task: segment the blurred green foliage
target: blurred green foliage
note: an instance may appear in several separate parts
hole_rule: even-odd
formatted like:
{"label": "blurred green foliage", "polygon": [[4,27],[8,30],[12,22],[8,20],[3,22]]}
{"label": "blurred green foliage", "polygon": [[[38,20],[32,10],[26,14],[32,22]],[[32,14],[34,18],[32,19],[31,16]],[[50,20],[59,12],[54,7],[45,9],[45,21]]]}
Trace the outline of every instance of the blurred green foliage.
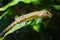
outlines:
{"label": "blurred green foliage", "polygon": [[[51,19],[47,19],[51,21],[43,20],[43,23],[41,19],[37,19],[35,18],[34,21],[32,20],[28,22],[26,22],[26,24],[23,25],[23,24],[16,24],[16,26],[14,26],[15,27],[8,31],[4,36],[4,37],[0,38],[0,40],[6,39],[5,40],[8,40],[9,39],[9,40],[27,40],[27,38],[28,38],[28,40],[34,40],[37,39],[37,40],[40,40],[41,39],[41,40],[60,40],[59,36],[60,37],[60,1],[59,0],[0,0],[0,3],[1,5],[0,5],[1,7],[0,7],[0,34],[3,31],[3,29],[5,29],[9,24],[11,24],[13,21],[16,20],[17,18],[15,19],[16,16],[18,16],[19,17],[20,15],[26,14],[33,11],[42,10],[45,9],[49,11],[53,14],[53,17]],[[17,31],[20,31],[16,33],[15,31],[17,30]],[[11,36],[7,35],[10,34]],[[33,21],[33,22],[31,23],[31,21]],[[21,27],[20,25],[22,25]],[[32,25],[32,27],[30,27]],[[36,37],[35,37],[36,34]],[[8,1],[10,1],[8,2]],[[27,27],[27,26],[29,26]],[[15,28],[17,28],[15,29]],[[30,29],[30,28],[32,28]],[[14,35],[12,36],[12,35]],[[33,35],[31,36],[31,35]],[[9,37],[11,37],[9,38]],[[37,24],[36,23],[37,23]],[[26,26],[26,27],[25,27]],[[19,29],[19,30],[18,30]],[[30,36],[31,36],[31,37]],[[33,36],[33,37],[32,36]],[[29,38],[28,37],[29,37]],[[31,38],[32,37],[32,38]],[[37,38],[38,37],[38,38]]]}

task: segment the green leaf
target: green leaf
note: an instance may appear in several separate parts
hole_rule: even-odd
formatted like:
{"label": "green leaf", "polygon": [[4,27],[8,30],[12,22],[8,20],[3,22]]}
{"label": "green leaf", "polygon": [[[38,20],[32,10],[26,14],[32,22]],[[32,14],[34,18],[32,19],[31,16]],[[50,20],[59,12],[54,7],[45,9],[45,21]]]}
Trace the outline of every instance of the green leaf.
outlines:
{"label": "green leaf", "polygon": [[0,40],[3,40],[1,37]]}
{"label": "green leaf", "polygon": [[12,33],[18,29],[23,28],[21,27],[25,26],[25,22],[24,22],[20,24],[17,24],[10,30],[4,35],[3,40],[8,34]]}
{"label": "green leaf", "polygon": [[0,8],[0,11],[4,11],[9,7],[13,6],[19,3],[20,0],[13,0],[6,5]]}
{"label": "green leaf", "polygon": [[33,25],[33,27],[32,27],[35,31],[39,32],[40,26],[41,25]]}
{"label": "green leaf", "polygon": [[40,1],[38,0],[13,0],[6,5],[0,8],[0,11],[4,11],[8,8],[12,6],[16,5],[21,1],[25,3],[31,3],[36,4]]}
{"label": "green leaf", "polygon": [[26,22],[22,22],[21,24],[17,24],[10,30],[6,33],[5,34],[3,38],[4,39],[8,34],[12,33],[17,30],[21,28],[30,24],[31,22],[30,20],[26,25]]}
{"label": "green leaf", "polygon": [[32,25],[32,27],[35,31],[39,32],[40,27],[40,23],[41,24],[43,19],[41,18],[36,18],[31,25]]}
{"label": "green leaf", "polygon": [[33,1],[31,0],[21,0],[22,2],[27,3],[31,3]]}
{"label": "green leaf", "polygon": [[9,8],[8,10],[1,15],[0,18],[1,19],[6,15],[12,12],[11,11]]}
{"label": "green leaf", "polygon": [[55,8],[53,9],[60,10],[60,5],[51,5]]}
{"label": "green leaf", "polygon": [[21,0],[22,2],[27,3],[31,3],[35,4],[39,2],[39,0]]}
{"label": "green leaf", "polygon": [[41,1],[39,0],[32,0],[32,2],[34,5],[39,3]]}

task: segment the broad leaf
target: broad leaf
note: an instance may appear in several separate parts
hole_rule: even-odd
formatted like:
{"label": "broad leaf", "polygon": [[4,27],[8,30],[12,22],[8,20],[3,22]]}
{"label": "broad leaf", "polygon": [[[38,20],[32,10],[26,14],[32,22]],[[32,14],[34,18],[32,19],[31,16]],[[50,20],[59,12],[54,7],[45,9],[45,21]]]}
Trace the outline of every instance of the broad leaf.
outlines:
{"label": "broad leaf", "polygon": [[60,10],[60,5],[51,5],[55,8],[53,9]]}
{"label": "broad leaf", "polygon": [[20,1],[26,3],[31,3],[36,4],[40,1],[38,0],[13,0],[4,6],[0,8],[0,11],[5,11],[7,8],[18,4]]}
{"label": "broad leaf", "polygon": [[42,22],[42,18],[37,18],[33,21],[32,26],[32,27],[35,31],[39,32],[40,26],[40,25]]}
{"label": "broad leaf", "polygon": [[15,26],[4,35],[3,40],[8,34],[12,33],[17,30],[25,26],[30,24],[31,22],[30,20],[26,25],[25,23],[27,22],[22,22],[20,25],[20,23],[15,25]]}

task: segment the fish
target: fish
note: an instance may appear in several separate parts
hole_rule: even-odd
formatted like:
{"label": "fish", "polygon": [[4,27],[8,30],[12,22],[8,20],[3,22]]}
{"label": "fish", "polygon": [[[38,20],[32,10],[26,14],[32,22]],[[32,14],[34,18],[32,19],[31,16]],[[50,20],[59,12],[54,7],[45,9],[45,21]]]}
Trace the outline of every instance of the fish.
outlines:
{"label": "fish", "polygon": [[13,22],[5,29],[4,29],[0,35],[0,37],[3,37],[6,32],[7,32],[16,25],[16,24],[21,23],[25,21],[27,21],[36,17],[39,18],[51,18],[52,17],[52,13],[46,10],[39,10],[41,11],[37,11],[31,12],[29,13],[18,17],[18,19]]}

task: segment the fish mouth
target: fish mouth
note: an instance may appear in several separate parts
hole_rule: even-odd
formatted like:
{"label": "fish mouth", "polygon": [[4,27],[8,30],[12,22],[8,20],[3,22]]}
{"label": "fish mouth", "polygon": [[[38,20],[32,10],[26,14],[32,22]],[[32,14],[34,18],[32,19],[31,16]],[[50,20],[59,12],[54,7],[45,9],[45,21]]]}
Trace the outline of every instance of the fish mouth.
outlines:
{"label": "fish mouth", "polygon": [[48,12],[49,19],[50,18],[53,16],[52,13]]}
{"label": "fish mouth", "polygon": [[51,12],[44,10],[43,10],[45,14],[46,17],[51,18],[53,16]]}
{"label": "fish mouth", "polygon": [[53,16],[52,13],[51,13],[48,11],[43,10],[41,13],[41,16],[44,18],[51,18]]}

